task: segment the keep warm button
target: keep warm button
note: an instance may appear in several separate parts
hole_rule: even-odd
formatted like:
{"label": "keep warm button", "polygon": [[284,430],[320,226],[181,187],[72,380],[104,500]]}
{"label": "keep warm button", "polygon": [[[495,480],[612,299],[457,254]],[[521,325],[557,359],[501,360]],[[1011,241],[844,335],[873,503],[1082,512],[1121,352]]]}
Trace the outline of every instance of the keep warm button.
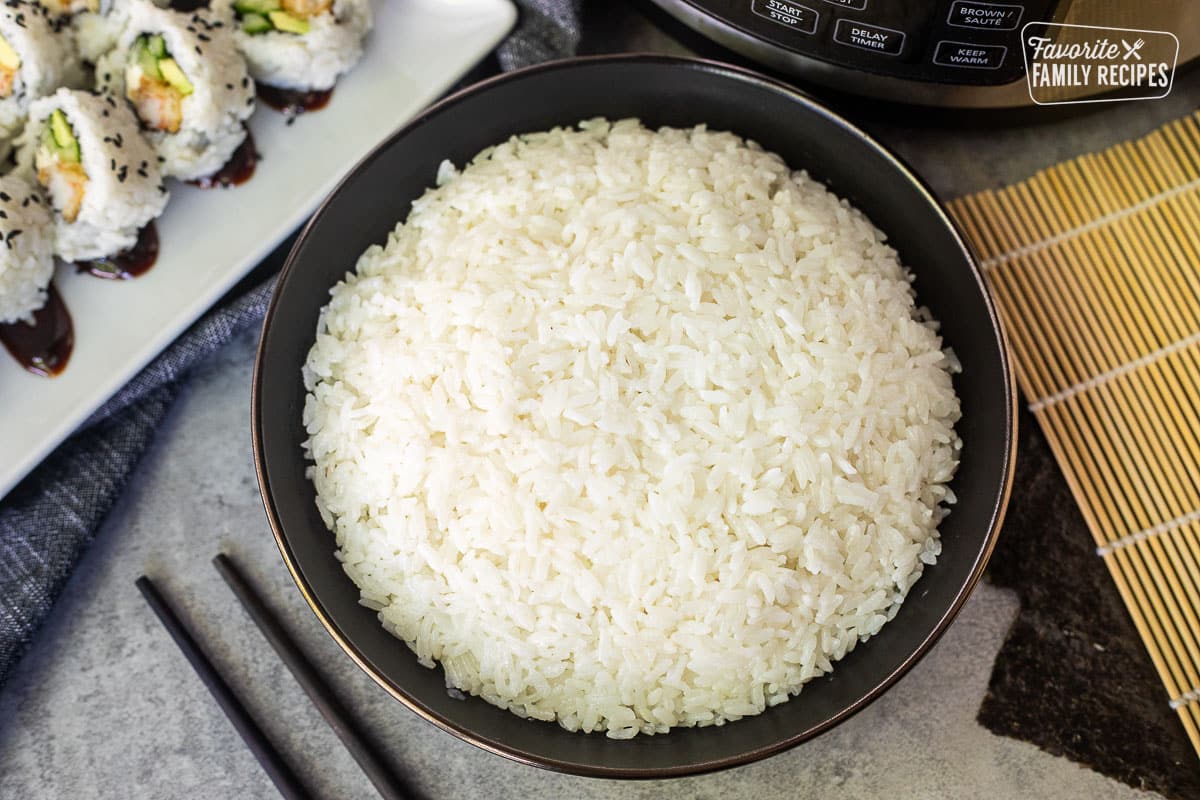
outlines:
{"label": "keep warm button", "polygon": [[902,51],[906,34],[896,30],[845,19],[839,19],[835,30],[834,39],[837,43],[890,55],[899,55]]}
{"label": "keep warm button", "polygon": [[963,68],[984,69],[999,69],[1003,64],[1007,48],[1001,45],[987,45],[950,41],[940,41],[937,46],[933,60],[938,65]]}

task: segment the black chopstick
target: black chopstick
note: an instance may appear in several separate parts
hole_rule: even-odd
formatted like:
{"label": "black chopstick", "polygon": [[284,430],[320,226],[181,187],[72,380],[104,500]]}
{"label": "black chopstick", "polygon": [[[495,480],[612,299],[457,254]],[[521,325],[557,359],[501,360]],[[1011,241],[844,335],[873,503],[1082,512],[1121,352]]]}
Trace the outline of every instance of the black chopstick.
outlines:
{"label": "black chopstick", "polygon": [[370,743],[355,726],[351,717],[316,669],[295,643],[229,557],[222,552],[213,559],[213,564],[238,598],[262,633],[291,671],[304,691],[349,751],[381,796],[387,800],[405,800],[410,796],[393,775]]}
{"label": "black chopstick", "polygon": [[282,796],[288,800],[308,800],[310,795],[222,677],[194,638],[150,579],[143,575],[135,581],[137,587],[185,656],[188,661],[268,775]]}

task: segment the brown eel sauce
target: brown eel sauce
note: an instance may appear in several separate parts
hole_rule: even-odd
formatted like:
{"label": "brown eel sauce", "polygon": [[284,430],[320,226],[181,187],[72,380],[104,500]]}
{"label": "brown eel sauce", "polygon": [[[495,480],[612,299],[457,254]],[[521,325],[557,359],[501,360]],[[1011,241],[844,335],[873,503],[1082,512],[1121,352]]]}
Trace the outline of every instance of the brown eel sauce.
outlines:
{"label": "brown eel sauce", "polygon": [[44,377],[51,377],[63,372],[73,349],[74,340],[73,325],[69,312],[56,288],[51,284],[48,288],[47,300],[43,307],[35,312],[32,324],[21,322],[0,324],[0,340],[11,355],[28,371]]}

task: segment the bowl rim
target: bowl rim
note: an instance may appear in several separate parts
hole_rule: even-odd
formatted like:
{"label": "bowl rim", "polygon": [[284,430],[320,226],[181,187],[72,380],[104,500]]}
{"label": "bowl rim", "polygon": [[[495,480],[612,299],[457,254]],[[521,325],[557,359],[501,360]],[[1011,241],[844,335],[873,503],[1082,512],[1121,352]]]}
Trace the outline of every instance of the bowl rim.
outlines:
{"label": "bowl rim", "polygon": [[[748,764],[784,752],[840,724],[875,701],[920,661],[947,630],[980,580],[996,545],[1012,490],[1017,447],[1017,393],[1007,334],[974,251],[963,235],[962,230],[923,179],[889,149],[859,127],[801,90],[755,71],[715,60],[648,53],[622,53],[570,57],[549,61],[487,78],[444,97],[386,136],[338,181],[305,223],[277,277],[263,321],[256,350],[251,389],[251,431],[255,473],[268,522],[287,569],[310,609],[340,648],[385,691],[418,716],[442,730],[485,751],[530,766],[586,777],[617,779],[656,779],[696,775]],[[500,84],[533,75],[590,66],[631,63],[653,64],[718,73],[741,82],[788,95],[792,101],[821,116],[872,147],[921,194],[952,235],[981,292],[999,352],[1004,384],[1004,440],[1002,485],[991,512],[986,538],[968,577],[930,632],[901,663],[860,698],[816,725],[778,741],[731,756],[685,765],[645,768],[612,767],[577,763],[532,753],[483,736],[430,709],[378,671],[328,615],[302,573],[283,528],[264,461],[262,387],[267,335],[275,320],[283,286],[298,263],[298,253],[318,221],[335,198],[390,145],[435,116]]]}

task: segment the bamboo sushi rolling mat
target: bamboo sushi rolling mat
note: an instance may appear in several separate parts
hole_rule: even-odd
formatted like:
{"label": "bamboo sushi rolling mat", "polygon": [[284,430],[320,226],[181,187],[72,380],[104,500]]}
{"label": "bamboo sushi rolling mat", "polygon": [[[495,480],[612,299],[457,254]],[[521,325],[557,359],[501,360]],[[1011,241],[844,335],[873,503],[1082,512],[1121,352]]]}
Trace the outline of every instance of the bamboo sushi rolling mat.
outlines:
{"label": "bamboo sushi rolling mat", "polygon": [[1046,436],[1095,540],[1097,557],[1103,559],[1165,687],[1163,701],[1176,711],[1194,748],[1200,753],[1200,116],[1200,111],[1137,139],[1045,169],[1022,183],[957,199],[948,206],[975,247],[1007,330],[1018,385]]}

